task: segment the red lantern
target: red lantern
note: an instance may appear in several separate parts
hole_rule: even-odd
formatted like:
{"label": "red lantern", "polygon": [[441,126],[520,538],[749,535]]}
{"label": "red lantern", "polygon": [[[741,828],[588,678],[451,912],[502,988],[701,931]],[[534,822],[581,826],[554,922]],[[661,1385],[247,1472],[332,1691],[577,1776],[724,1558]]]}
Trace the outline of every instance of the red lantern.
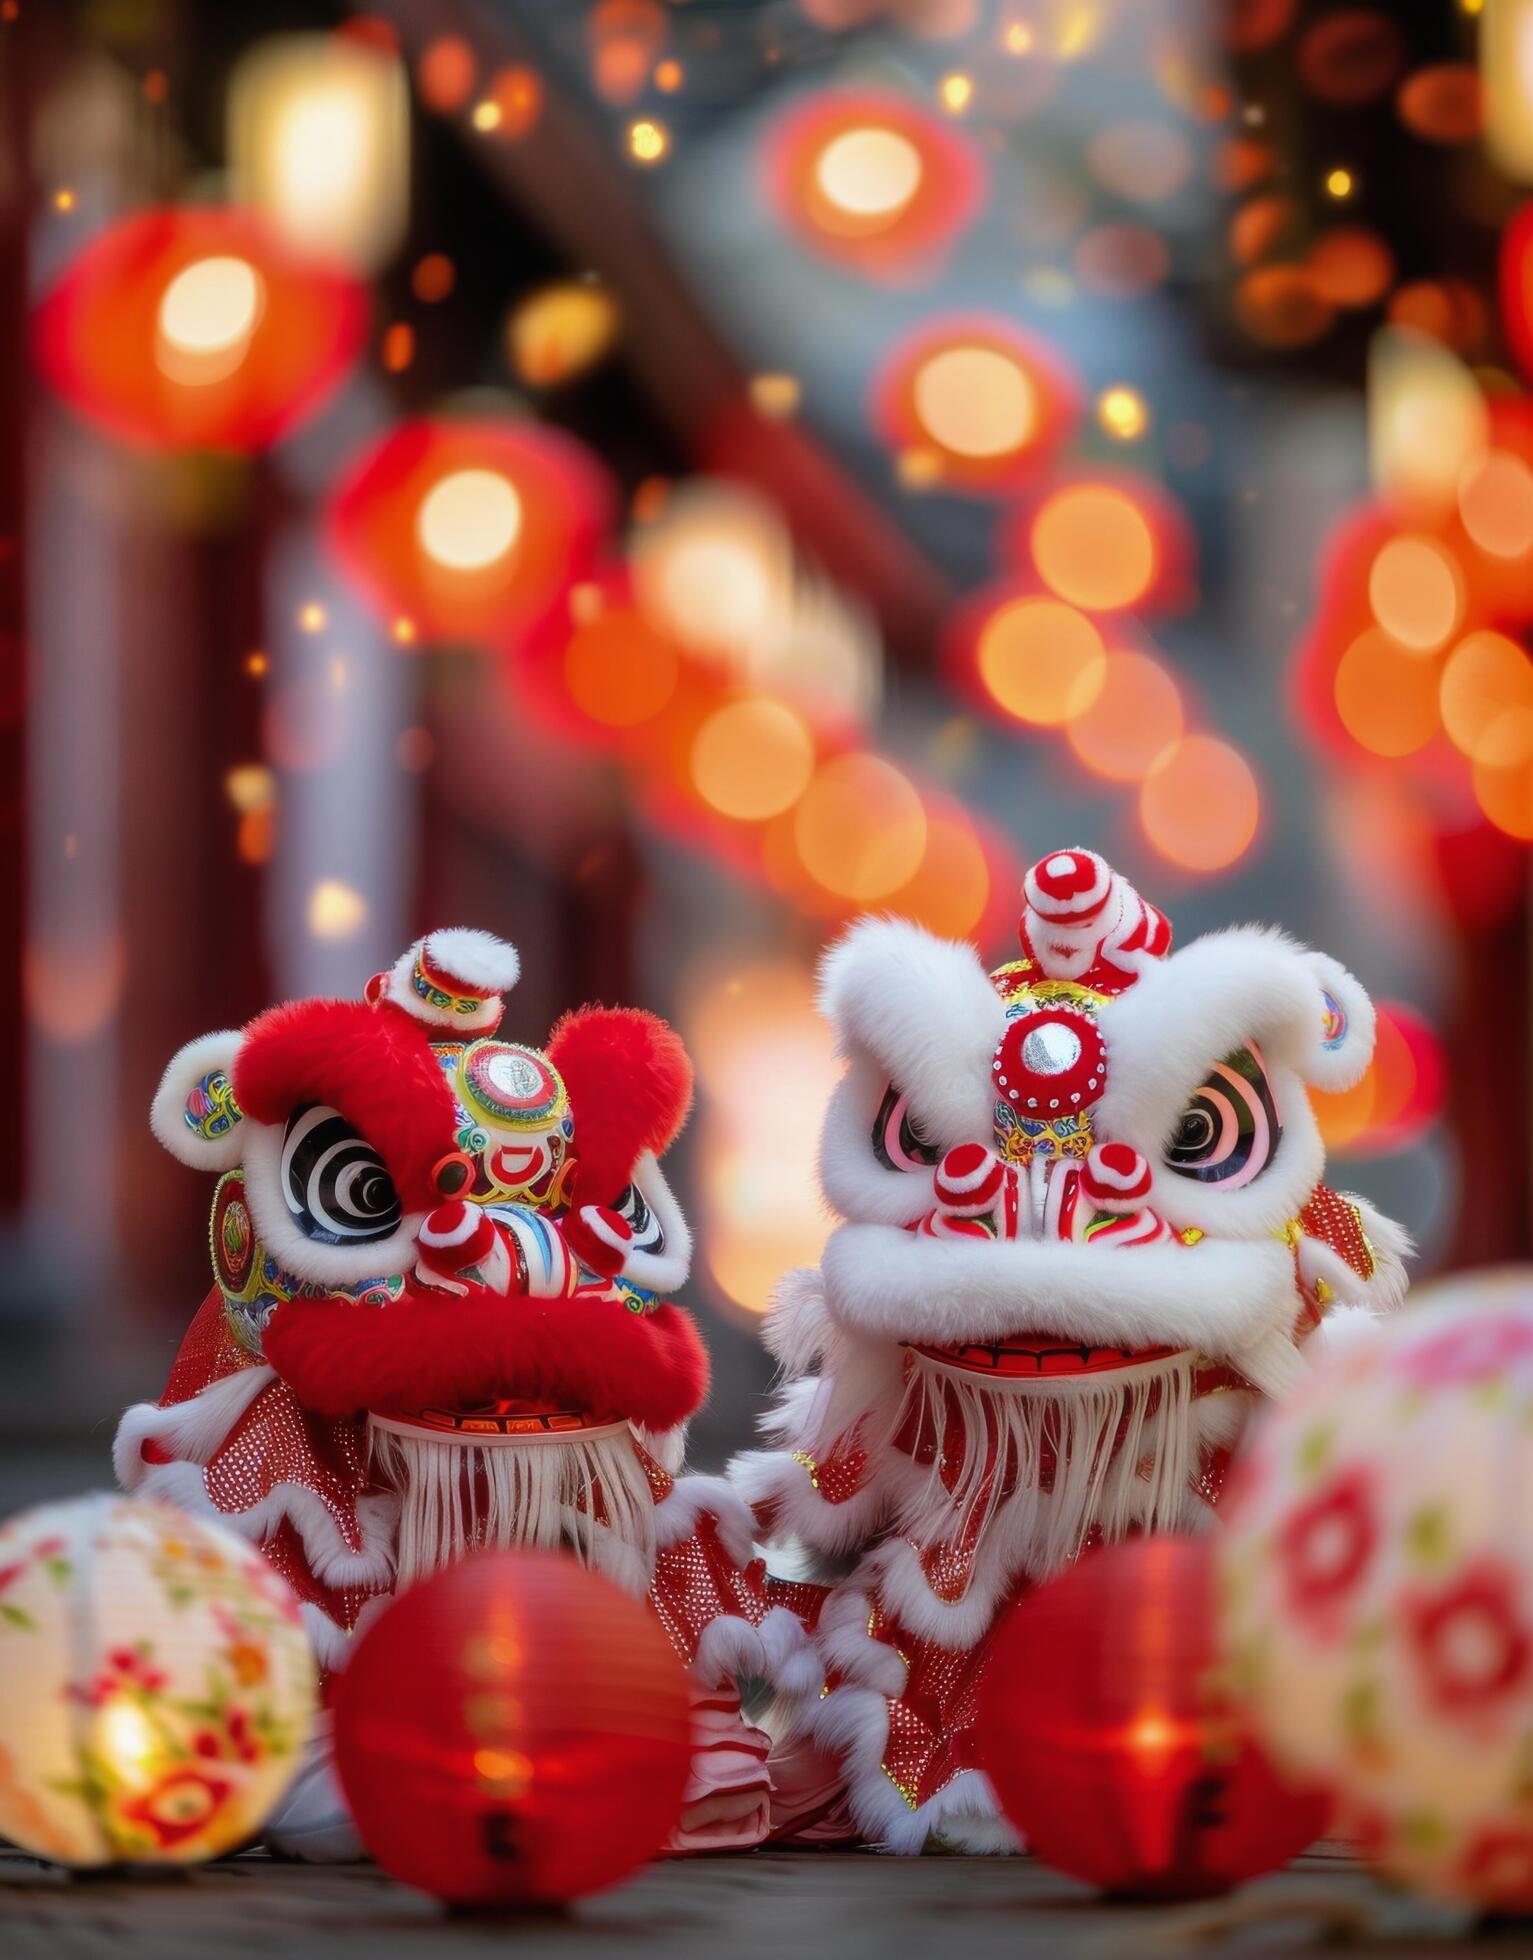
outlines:
{"label": "red lantern", "polygon": [[1501,305],[1508,343],[1525,373],[1533,377],[1533,202],[1522,207],[1503,233],[1499,276]]}
{"label": "red lantern", "polygon": [[810,247],[849,270],[880,279],[905,280],[928,268],[973,217],[984,191],[983,172],[971,148],[954,131],[899,94],[877,90],[839,90],[813,94],[780,119],[771,132],[765,156],[767,190],[784,221]]}
{"label": "red lantern", "polygon": [[1050,347],[998,315],[957,316],[930,322],[902,342],[885,361],[875,385],[873,417],[881,435],[897,455],[941,481],[972,492],[1006,495],[1054,455],[1072,432],[1078,416],[1079,392],[1074,378]]}
{"label": "red lantern", "polygon": [[364,343],[369,309],[364,288],[347,275],[296,256],[248,211],[209,208],[153,210],[112,226],[89,244],[45,299],[34,318],[38,364],[53,387],[81,413],[119,437],[168,451],[208,448],[250,452],[267,446],[313,409],[348,371]]}
{"label": "red lantern", "polygon": [[998,1632],[980,1692],[987,1768],[1007,1815],[1038,1857],[1063,1872],[1116,1893],[1165,1898],[1211,1897],[1282,1864],[1320,1836],[1328,1815],[1321,1799],[1287,1789],[1241,1727],[1221,1691],[1216,1673],[1214,1553],[1210,1539],[1155,1535],[1100,1550],[1020,1602]]}
{"label": "red lantern", "polygon": [[588,573],[615,506],[606,474],[582,444],[556,430],[511,419],[418,420],[403,424],[367,452],[340,485],[331,502],[329,531],[344,568],[386,621],[408,623],[412,640],[503,642],[540,621],[568,587]]}
{"label": "red lantern", "polygon": [[412,1586],[365,1632],[339,1684],[334,1711],[337,1768],[360,1834],[373,1857],[391,1874],[449,1903],[467,1906],[554,1905],[612,1885],[656,1853],[679,1818],[690,1753],[688,1690],[680,1661],[644,1606],[563,1554],[520,1551],[477,1555]]}

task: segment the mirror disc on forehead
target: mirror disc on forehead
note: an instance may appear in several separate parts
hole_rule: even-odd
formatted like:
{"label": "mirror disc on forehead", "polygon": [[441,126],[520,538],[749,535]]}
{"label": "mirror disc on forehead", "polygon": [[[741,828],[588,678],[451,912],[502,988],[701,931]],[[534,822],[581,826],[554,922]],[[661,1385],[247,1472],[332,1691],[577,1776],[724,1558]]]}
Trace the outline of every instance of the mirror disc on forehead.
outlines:
{"label": "mirror disc on forehead", "polygon": [[458,1065],[459,1087],[468,1106],[493,1125],[519,1129],[545,1129],[561,1121],[567,1110],[567,1095],[562,1079],[541,1051],[518,1044],[487,1040],[474,1043],[464,1051]]}

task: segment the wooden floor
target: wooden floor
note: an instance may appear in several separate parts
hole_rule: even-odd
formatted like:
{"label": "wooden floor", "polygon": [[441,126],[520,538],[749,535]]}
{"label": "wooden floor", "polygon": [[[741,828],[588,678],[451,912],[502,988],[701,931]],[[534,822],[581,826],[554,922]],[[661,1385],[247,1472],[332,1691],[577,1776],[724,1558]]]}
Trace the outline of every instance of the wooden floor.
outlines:
{"label": "wooden floor", "polygon": [[213,1960],[223,1955],[276,1954],[287,1960],[396,1960],[396,1956],[500,1954],[511,1960],[581,1960],[645,1954],[672,1960],[813,1960],[900,1960],[930,1954],[964,1960],[1059,1954],[1090,1960],[1137,1960],[1167,1952],[1289,1953],[1340,1943],[1377,1956],[1437,1955],[1461,1939],[1506,1953],[1533,1953],[1533,1925],[1472,1925],[1467,1915],[1390,1892],[1344,1859],[1312,1856],[1226,1900],[1191,1906],[1109,1904],[1027,1860],[766,1854],[664,1863],[560,1918],[457,1918],[367,1868],[325,1869],[276,1864],[256,1853],[173,1878],[72,1878],[15,1853],[0,1851],[0,1956],[10,1960]]}

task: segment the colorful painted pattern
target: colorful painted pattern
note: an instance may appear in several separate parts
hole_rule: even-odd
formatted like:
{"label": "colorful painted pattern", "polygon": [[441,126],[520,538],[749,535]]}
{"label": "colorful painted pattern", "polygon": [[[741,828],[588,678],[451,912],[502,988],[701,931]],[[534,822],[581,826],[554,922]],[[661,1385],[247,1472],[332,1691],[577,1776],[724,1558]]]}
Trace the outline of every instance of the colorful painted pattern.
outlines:
{"label": "colorful painted pattern", "polygon": [[1343,1354],[1267,1421],[1232,1486],[1223,1567],[1226,1625],[1238,1678],[1266,1744],[1294,1773],[1330,1784],[1344,1801],[1343,1823],[1390,1872],[1437,1892],[1525,1912],[1533,1907],[1533,1512],[1533,1287],[1525,1276],[1501,1298],[1488,1297],[1482,1282],[1450,1288],[1439,1306],[1401,1318],[1377,1341]]}
{"label": "colorful painted pattern", "polygon": [[0,1746],[0,1833],[42,1856],[73,1865],[196,1862],[228,1851],[255,1832],[297,1768],[317,1704],[315,1665],[295,1598],[265,1559],[239,1538],[162,1504],[96,1495],[27,1511],[0,1528]]}

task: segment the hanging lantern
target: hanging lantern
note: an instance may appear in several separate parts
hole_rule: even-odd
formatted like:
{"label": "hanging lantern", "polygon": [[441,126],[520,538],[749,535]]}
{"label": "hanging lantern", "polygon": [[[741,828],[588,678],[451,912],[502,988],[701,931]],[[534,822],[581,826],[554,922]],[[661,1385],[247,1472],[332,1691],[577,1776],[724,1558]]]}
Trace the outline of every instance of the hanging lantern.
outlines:
{"label": "hanging lantern", "polygon": [[72,1866],[190,1864],[228,1852],[257,1832],[298,1767],[316,1708],[316,1669],[297,1601],[269,1564],[244,1539],[164,1504],[98,1494],[27,1510],[0,1526],[0,1834],[39,1856]]}
{"label": "hanging lantern", "polygon": [[765,158],[767,191],[783,220],[806,245],[849,270],[896,281],[928,268],[976,214],[984,189],[981,168],[969,145],[948,126],[893,92],[837,90],[814,94],[791,110],[772,129]]}
{"label": "hanging lantern", "polygon": [[1219,1688],[1212,1541],[1157,1535],[1099,1549],[1022,1601],[1000,1628],[980,1691],[987,1768],[1008,1817],[1036,1856],[1063,1872],[1113,1892],[1165,1898],[1209,1897],[1283,1864],[1320,1836],[1327,1818],[1324,1803],[1286,1788],[1240,1726]]}
{"label": "hanging lantern", "polygon": [[1077,386],[1050,347],[1001,318],[986,316],[945,320],[926,326],[898,347],[886,361],[875,388],[874,418],[880,432],[907,469],[924,467],[925,480],[1004,495],[1058,450],[1073,430],[1079,408]]}
{"label": "hanging lantern", "polygon": [[1251,1718],[1277,1761],[1337,1792],[1340,1827],[1392,1875],[1446,1896],[1522,1913],[1533,1911],[1533,1824],[1528,1805],[1528,1735],[1533,1732],[1533,1521],[1525,1498],[1533,1473],[1533,1271],[1525,1267],[1442,1282],[1413,1297],[1412,1310],[1337,1355],[1258,1431],[1226,1508],[1230,1526],[1220,1554],[1227,1643]]}
{"label": "hanging lantern", "polygon": [[645,1606],[566,1555],[518,1551],[478,1555],[410,1587],[362,1636],[339,1686],[335,1709],[336,1764],[359,1831],[372,1856],[391,1874],[447,1902],[465,1906],[554,1905],[612,1885],[656,1853],[679,1818],[690,1753],[689,1694],[681,1663]]}
{"label": "hanging lantern", "polygon": [[34,319],[38,365],[52,386],[80,413],[118,437],[168,451],[208,448],[248,452],[267,447],[319,404],[349,370],[364,342],[368,310],[364,288],[348,275],[293,254],[259,219],[244,210],[155,209],[112,226],[89,244],[43,301]]}
{"label": "hanging lantern", "polygon": [[562,594],[589,570],[612,514],[613,496],[604,472],[584,447],[559,431],[513,419],[417,420],[401,425],[370,449],[345,475],[330,504],[330,534],[344,569],[387,621],[409,620],[416,640],[503,642],[539,621]]}

